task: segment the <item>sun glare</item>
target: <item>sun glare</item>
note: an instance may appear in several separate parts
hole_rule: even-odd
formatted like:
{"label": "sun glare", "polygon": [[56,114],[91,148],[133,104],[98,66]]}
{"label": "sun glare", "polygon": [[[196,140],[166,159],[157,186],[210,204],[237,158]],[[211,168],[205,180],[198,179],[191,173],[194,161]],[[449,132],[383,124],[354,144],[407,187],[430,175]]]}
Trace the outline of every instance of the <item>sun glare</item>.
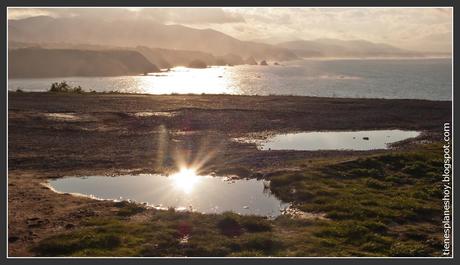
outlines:
{"label": "sun glare", "polygon": [[227,71],[225,66],[215,66],[202,69],[197,69],[185,67],[175,67],[164,73],[137,77],[137,86],[139,91],[156,94],[165,94],[176,93],[183,94],[192,93],[196,94],[207,93],[207,94],[236,93],[232,87],[232,74]]}
{"label": "sun glare", "polygon": [[182,169],[177,173],[171,176],[174,182],[174,186],[178,189],[186,193],[191,193],[196,185],[199,181],[199,176],[197,175],[195,170],[187,168],[183,168],[185,169]]}

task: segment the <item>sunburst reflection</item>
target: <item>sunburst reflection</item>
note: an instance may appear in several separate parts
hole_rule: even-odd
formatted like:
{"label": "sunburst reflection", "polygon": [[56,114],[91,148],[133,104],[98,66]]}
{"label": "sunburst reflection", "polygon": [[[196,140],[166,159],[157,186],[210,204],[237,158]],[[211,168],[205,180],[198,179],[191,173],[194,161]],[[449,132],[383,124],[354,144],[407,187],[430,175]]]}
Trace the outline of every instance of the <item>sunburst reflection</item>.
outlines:
{"label": "sunburst reflection", "polygon": [[178,172],[172,175],[171,177],[173,181],[174,185],[175,188],[184,192],[188,194],[192,192],[194,188],[199,182],[200,178],[197,174],[195,170],[190,168],[183,168]]}

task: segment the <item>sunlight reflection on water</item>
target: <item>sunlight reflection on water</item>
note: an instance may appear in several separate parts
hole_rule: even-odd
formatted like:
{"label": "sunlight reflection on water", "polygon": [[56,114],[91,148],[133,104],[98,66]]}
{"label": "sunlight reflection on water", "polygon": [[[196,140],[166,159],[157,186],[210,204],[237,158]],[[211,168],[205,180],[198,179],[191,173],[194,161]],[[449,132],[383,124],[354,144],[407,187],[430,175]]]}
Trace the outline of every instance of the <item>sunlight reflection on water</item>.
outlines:
{"label": "sunlight reflection on water", "polygon": [[99,92],[106,91],[117,91],[127,93],[172,94],[170,93],[185,94],[231,94],[254,95],[291,95],[366,98],[413,98],[435,100],[450,100],[452,95],[451,61],[447,59],[430,59],[408,60],[331,60],[327,61],[311,60],[284,62],[280,65],[261,66],[257,65],[215,66],[202,69],[195,69],[183,67],[176,67],[167,72],[153,73],[148,75],[105,77],[67,77],[45,78],[21,78],[8,80],[8,90],[20,89],[24,91],[47,91],[52,83],[64,80],[74,87],[80,85],[85,91],[94,90]]}
{"label": "sunlight reflection on water", "polygon": [[194,69],[183,67],[175,67],[163,77],[153,78],[150,76],[142,76],[135,78],[137,84],[135,85],[138,91],[153,94],[165,94],[176,93],[180,94],[193,93],[198,94],[202,93],[211,94],[234,94],[236,89],[232,81],[236,79],[226,70],[226,67],[212,67],[204,69]]}
{"label": "sunlight reflection on water", "polygon": [[385,149],[389,148],[388,144],[419,136],[421,134],[416,131],[392,130],[372,130],[370,131],[342,131],[308,132],[284,134],[280,134],[258,143],[261,150],[364,150]]}
{"label": "sunlight reflection on water", "polygon": [[171,207],[178,209],[184,209],[207,213],[219,213],[230,211],[245,215],[251,214],[274,217],[279,215],[290,205],[281,201],[270,192],[266,181],[254,179],[242,179],[228,180],[223,177],[199,176],[189,170],[183,170],[168,177],[163,175],[151,174],[130,175],[110,177],[103,176],[73,177],[51,180],[49,182],[50,186],[58,192],[81,194],[95,198],[112,200],[127,199],[139,202],[144,202],[151,206],[164,209]]}

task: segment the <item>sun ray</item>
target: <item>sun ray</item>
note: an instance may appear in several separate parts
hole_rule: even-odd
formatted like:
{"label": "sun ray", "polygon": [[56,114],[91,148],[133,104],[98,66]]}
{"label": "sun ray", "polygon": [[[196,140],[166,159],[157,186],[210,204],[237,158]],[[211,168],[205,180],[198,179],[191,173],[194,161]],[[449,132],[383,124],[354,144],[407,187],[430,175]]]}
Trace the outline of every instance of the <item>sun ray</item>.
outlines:
{"label": "sun ray", "polygon": [[175,188],[176,188],[186,193],[186,194],[190,194],[198,183],[201,177],[197,175],[195,170],[190,168],[182,168],[180,171],[175,174],[171,175],[172,180],[173,178]]}

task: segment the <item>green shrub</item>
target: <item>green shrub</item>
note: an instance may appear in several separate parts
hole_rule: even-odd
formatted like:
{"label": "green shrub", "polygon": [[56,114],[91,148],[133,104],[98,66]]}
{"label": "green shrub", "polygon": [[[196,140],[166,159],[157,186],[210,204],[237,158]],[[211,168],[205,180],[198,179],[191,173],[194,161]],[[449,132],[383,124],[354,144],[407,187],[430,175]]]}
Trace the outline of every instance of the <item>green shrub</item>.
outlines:
{"label": "green shrub", "polygon": [[410,242],[398,242],[392,245],[390,249],[390,256],[401,257],[410,257],[425,256],[428,254],[426,250],[424,245],[418,242],[412,241],[408,241]]}
{"label": "green shrub", "polygon": [[84,92],[81,86],[72,87],[69,85],[68,85],[66,81],[63,81],[59,83],[58,82],[52,83],[49,92],[59,93],[57,92],[74,93],[82,93]]}
{"label": "green shrub", "polygon": [[378,233],[382,233],[386,232],[388,228],[387,225],[386,225],[380,221],[374,221],[368,220],[370,221],[364,221],[362,225],[373,231]]}
{"label": "green shrub", "polygon": [[120,208],[117,214],[118,216],[127,217],[140,213],[146,210],[146,208],[142,206],[135,203],[123,201],[121,202],[116,203],[116,206]]}
{"label": "green shrub", "polygon": [[222,218],[218,221],[217,226],[220,230],[222,234],[229,236],[236,236],[241,234],[242,232],[242,228],[238,220],[240,218],[236,214],[226,212],[228,213],[224,213]]}
{"label": "green shrub", "polygon": [[77,234],[75,235],[71,234],[54,237],[41,241],[35,249],[40,255],[49,255],[53,256],[68,255],[80,250],[89,249],[113,249],[121,245],[122,240],[119,235],[108,233],[93,233],[89,232],[86,234]]}
{"label": "green shrub", "polygon": [[277,240],[273,234],[256,234],[249,236],[243,244],[243,249],[254,250],[259,250],[264,252],[265,254],[272,253],[276,252],[278,249],[282,248],[283,245],[281,241]]}
{"label": "green shrub", "polygon": [[410,175],[414,177],[421,177],[425,176],[428,171],[428,167],[427,166],[424,162],[420,161],[416,161],[408,165],[402,169],[403,172]]}
{"label": "green shrub", "polygon": [[366,184],[369,188],[378,189],[382,189],[387,187],[389,186],[385,183],[375,179],[370,178],[366,180]]}
{"label": "green shrub", "polygon": [[302,201],[307,201],[315,197],[315,194],[309,191],[305,190],[299,190],[301,191],[297,191],[295,195],[296,198]]}
{"label": "green shrub", "polygon": [[381,178],[383,175],[381,171],[377,169],[373,168],[353,168],[347,172],[348,175],[352,177],[368,177]]}
{"label": "green shrub", "polygon": [[241,223],[244,228],[249,232],[262,232],[271,231],[272,227],[269,221],[260,217],[256,216],[249,216],[247,217],[243,217]]}
{"label": "green shrub", "polygon": [[276,176],[271,179],[270,186],[273,188],[277,188],[278,186],[282,186],[290,184],[292,181],[292,179],[290,179],[290,176],[285,174],[286,175],[282,175]]}

